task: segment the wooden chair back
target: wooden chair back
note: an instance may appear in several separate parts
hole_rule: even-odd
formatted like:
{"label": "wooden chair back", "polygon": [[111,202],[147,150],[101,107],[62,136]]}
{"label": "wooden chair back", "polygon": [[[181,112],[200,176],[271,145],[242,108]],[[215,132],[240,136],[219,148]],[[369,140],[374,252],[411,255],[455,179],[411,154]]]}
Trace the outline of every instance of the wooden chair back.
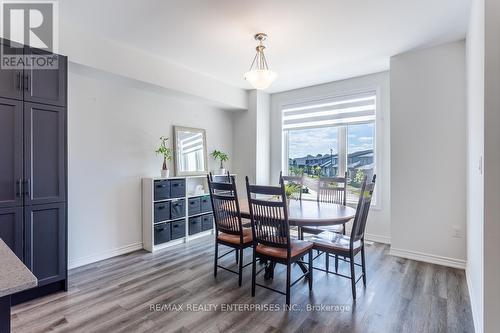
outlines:
{"label": "wooden chair back", "polygon": [[364,240],[364,235],[366,224],[367,218],[369,211],[373,195],[374,187],[375,187],[376,175],[374,175],[371,182],[367,184],[367,176],[365,176],[363,182],[360,193],[356,212],[350,237],[351,247],[353,243],[360,240]]}
{"label": "wooden chair back", "polygon": [[220,231],[221,232],[231,234],[240,235],[241,241],[243,238],[243,230],[236,186],[234,176],[228,176],[231,182],[216,182],[211,179],[210,175],[207,175],[208,183],[216,229],[216,233]]}
{"label": "wooden chair back", "polygon": [[347,171],[343,177],[320,178],[318,181],[317,196],[317,201],[320,202],[334,203],[337,204],[346,205],[347,195]]}
{"label": "wooden chair back", "polygon": [[249,184],[248,177],[246,177],[246,183],[248,200],[252,226],[254,244],[258,243],[263,245],[281,248],[287,248],[288,252],[288,256],[290,256],[290,236],[287,205],[284,184],[282,180],[279,186],[269,186],[253,185]]}
{"label": "wooden chair back", "polygon": [[214,175],[210,172],[209,174],[210,178],[211,181],[220,182],[224,182],[228,183],[231,182],[231,176],[228,170],[227,173],[223,175]]}

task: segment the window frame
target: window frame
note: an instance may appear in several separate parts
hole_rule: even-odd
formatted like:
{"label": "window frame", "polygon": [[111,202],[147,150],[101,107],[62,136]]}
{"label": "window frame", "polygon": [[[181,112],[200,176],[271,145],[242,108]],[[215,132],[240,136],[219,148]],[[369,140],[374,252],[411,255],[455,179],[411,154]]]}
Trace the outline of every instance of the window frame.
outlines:
{"label": "window frame", "polygon": [[[381,131],[382,121],[381,96],[381,87],[378,85],[359,89],[345,90],[336,94],[320,95],[314,97],[297,99],[292,101],[288,100],[286,104],[280,105],[280,109],[282,140],[281,144],[282,158],[282,166],[283,174],[288,175],[289,171],[289,167],[288,163],[289,157],[288,153],[289,145],[288,130],[283,130],[283,109],[291,104],[312,103],[324,99],[332,99],[373,92],[375,95],[375,120],[371,121],[361,122],[352,124],[357,124],[374,123],[374,139],[373,143],[374,149],[374,172],[377,176],[377,185],[375,188],[374,200],[370,208],[377,210],[382,210],[381,181],[381,167],[383,140]],[[339,160],[341,155],[345,162],[339,164],[339,173],[343,172],[347,169],[348,135],[347,125],[341,125],[339,126],[318,126],[313,128],[337,127],[339,129],[337,134]],[[348,201],[347,205],[355,207],[358,202]],[[345,144],[340,145],[343,140]]]}

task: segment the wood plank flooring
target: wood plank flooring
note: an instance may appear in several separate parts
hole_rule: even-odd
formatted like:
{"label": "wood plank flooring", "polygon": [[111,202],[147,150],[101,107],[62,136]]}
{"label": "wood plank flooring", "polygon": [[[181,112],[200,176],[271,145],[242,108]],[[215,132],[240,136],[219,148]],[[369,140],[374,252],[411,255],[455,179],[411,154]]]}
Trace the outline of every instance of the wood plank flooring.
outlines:
{"label": "wood plank flooring", "polygon": [[[237,288],[237,275],[219,269],[218,278],[213,277],[213,242],[211,235],[190,243],[170,248],[154,254],[139,251],[75,269],[70,271],[68,292],[55,294],[13,307],[13,332],[187,332],[474,332],[464,272],[460,270],[393,257],[388,254],[389,246],[375,243],[367,246],[367,286],[365,290],[361,281],[357,284],[358,300],[352,303],[349,280],[315,270],[313,293],[309,294],[307,282],[303,281],[292,287],[292,302],[297,307],[292,311],[225,311],[222,306],[254,304],[281,305],[286,301],[284,296],[257,287],[256,298],[251,297],[251,266],[245,269],[243,287]],[[278,264],[272,287],[284,288],[285,273]],[[330,309],[307,311],[306,304],[331,305]],[[234,255],[230,254],[221,261],[227,265],[236,267]],[[198,304],[218,307],[201,311],[191,308]],[[315,265],[324,265],[324,256],[315,260]],[[244,262],[250,261],[251,252],[247,249]],[[156,312],[150,308],[155,304],[164,308]],[[293,276],[300,276],[300,270],[295,266]],[[340,264],[341,270],[347,273],[348,265]],[[182,304],[183,310],[177,309]]]}

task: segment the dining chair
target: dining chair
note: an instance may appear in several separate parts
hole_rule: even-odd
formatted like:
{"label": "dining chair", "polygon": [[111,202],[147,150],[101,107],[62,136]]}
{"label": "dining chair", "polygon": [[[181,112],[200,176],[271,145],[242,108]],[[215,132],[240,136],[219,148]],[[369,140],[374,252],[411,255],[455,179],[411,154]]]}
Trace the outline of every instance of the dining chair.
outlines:
{"label": "dining chair", "polygon": [[[246,181],[247,195],[251,219],[253,239],[252,282],[252,297],[255,296],[256,285],[281,294],[286,295],[286,304],[290,306],[290,288],[303,278],[307,277],[310,291],[312,290],[313,280],[312,257],[312,243],[302,240],[290,239],[290,233],[287,203],[286,199],[284,182],[280,181],[280,186],[272,186],[250,185],[247,176]],[[287,274],[286,281],[286,291],[277,290],[261,284],[256,283],[256,278],[259,273],[266,269],[266,266],[256,273],[257,257],[262,260],[266,260],[285,265]],[[299,262],[308,253],[308,267],[307,271],[292,283],[291,278],[292,263]]]}
{"label": "dining chair", "polygon": [[[252,246],[252,229],[243,227],[234,175],[228,176],[231,182],[214,182],[208,174],[207,177],[209,189],[212,205],[215,224],[215,245],[214,268],[214,277],[217,277],[217,268],[221,268],[233,273],[238,274],[239,278],[238,282],[240,287],[242,284],[242,274],[243,268],[251,264],[250,262],[243,266],[243,250]],[[228,268],[218,265],[218,260],[234,251],[236,255],[236,262],[239,264],[237,272]],[[220,256],[218,254],[218,248],[220,244],[230,247],[232,250]]]}
{"label": "dining chair", "polygon": [[[331,254],[345,258],[340,260],[350,263],[350,277],[337,272],[333,272],[317,267],[315,269],[341,276],[351,280],[352,294],[354,301],[356,298],[356,284],[362,277],[364,286],[366,287],[366,268],[365,249],[364,234],[368,215],[375,185],[376,175],[374,175],[371,182],[367,184],[367,177],[365,176],[362,184],[356,212],[350,236],[328,231],[323,232],[315,236],[312,240],[314,249],[318,250],[327,254]],[[355,273],[355,266],[362,267],[362,275],[356,280]],[[361,264],[355,263],[355,256],[361,252]]]}
{"label": "dining chair", "polygon": [[[321,202],[338,204],[346,206],[347,196],[347,172],[345,172],[344,177],[340,177],[320,178],[317,183],[317,201]],[[304,239],[304,233],[315,235],[325,231],[344,234],[345,236],[345,224],[340,225],[326,226],[317,227],[315,226],[305,227],[301,227],[299,230],[299,239]],[[327,271],[329,268],[329,255],[325,254],[325,264]],[[338,256],[335,256],[335,269],[338,270]]]}

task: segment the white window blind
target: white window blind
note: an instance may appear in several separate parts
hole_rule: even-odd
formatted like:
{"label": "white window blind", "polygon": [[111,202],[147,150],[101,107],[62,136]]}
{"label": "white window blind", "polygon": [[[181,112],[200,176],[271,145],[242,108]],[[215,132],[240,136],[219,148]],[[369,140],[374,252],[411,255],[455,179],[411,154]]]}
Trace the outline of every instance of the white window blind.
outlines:
{"label": "white window blind", "polygon": [[283,130],[301,129],[336,126],[375,121],[376,97],[376,91],[371,91],[358,94],[333,98],[318,100],[311,102],[302,103],[284,106],[282,110],[283,112]]}

